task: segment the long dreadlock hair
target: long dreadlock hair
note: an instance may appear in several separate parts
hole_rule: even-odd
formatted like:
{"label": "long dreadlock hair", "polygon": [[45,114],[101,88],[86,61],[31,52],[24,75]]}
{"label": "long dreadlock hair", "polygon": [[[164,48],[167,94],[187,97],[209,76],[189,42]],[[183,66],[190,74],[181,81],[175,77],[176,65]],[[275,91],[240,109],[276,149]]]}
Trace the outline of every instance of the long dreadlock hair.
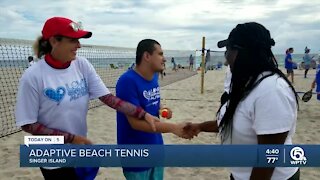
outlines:
{"label": "long dreadlock hair", "polygon": [[[221,129],[221,137],[223,142],[230,136],[232,136],[232,130],[233,118],[236,109],[240,102],[246,98],[257,85],[266,78],[271,76],[277,74],[287,82],[295,95],[298,107],[299,107],[298,100],[298,96],[294,88],[290,82],[284,74],[278,69],[278,65],[276,60],[270,48],[276,43],[270,38],[270,32],[261,25],[257,23],[247,23],[243,24],[240,24],[240,29],[243,25],[241,32],[236,33],[242,35],[241,39],[245,39],[241,47],[240,45],[232,46],[232,37],[229,36],[230,41],[228,46],[229,48],[239,50],[232,69],[231,90],[229,97],[229,102],[225,113],[218,127]],[[267,71],[272,72],[269,74],[261,77],[261,74]],[[252,30],[251,26],[255,26],[254,30]],[[234,30],[239,27],[237,26]]]}

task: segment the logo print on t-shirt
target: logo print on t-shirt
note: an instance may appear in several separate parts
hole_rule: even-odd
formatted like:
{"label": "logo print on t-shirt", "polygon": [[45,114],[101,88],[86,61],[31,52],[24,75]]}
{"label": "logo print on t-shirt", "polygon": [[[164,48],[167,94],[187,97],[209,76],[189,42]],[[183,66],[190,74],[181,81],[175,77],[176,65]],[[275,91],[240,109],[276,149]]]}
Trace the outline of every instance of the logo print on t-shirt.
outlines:
{"label": "logo print on t-shirt", "polygon": [[70,85],[66,84],[66,88],[68,92],[68,94],[70,97],[70,101],[75,100],[79,98],[88,94],[88,87],[86,81],[86,79],[84,78],[79,81],[74,81],[69,84]]}
{"label": "logo print on t-shirt", "polygon": [[44,91],[44,95],[49,98],[49,99],[54,101],[59,103],[58,104],[59,106],[59,104],[63,98],[66,92],[66,89],[63,87],[59,87],[55,90],[52,88],[46,88]]}
{"label": "logo print on t-shirt", "polygon": [[149,90],[144,90],[143,92],[143,96],[148,100],[155,100],[160,98],[160,89],[158,86],[157,88],[153,88]]}

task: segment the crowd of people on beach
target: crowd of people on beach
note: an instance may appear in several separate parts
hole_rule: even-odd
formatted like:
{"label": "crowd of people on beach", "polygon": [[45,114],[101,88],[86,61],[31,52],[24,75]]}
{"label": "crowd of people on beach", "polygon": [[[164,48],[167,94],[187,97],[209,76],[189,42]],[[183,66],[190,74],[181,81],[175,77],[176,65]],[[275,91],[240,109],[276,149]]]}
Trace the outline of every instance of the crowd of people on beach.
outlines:
{"label": "crowd of people on beach", "polygon": [[[182,138],[191,139],[203,132],[218,133],[223,145],[230,144],[283,144],[290,145],[296,129],[297,111],[299,106],[298,95],[294,87],[293,56],[294,48],[287,49],[285,60],[286,76],[279,68],[271,49],[275,44],[268,29],[262,25],[254,22],[238,24],[230,32],[228,38],[217,43],[218,48],[226,48],[225,55],[227,70],[224,92],[221,96],[221,103],[219,109],[212,109],[217,113],[215,117],[203,122],[193,122],[175,123],[159,120],[164,111],[168,120],[174,117],[171,108],[161,103],[160,87],[158,82],[159,74],[164,75],[166,59],[160,43],[153,39],[143,39],[137,44],[135,65],[119,77],[116,87],[116,95],[111,94],[90,62],[84,57],[77,56],[77,51],[81,46],[79,38],[91,38],[92,32],[83,30],[82,25],[67,18],[59,17],[53,17],[46,21],[42,30],[42,35],[35,41],[35,53],[39,59],[37,63],[29,67],[21,77],[18,92],[16,110],[16,123],[23,130],[33,135],[60,135],[64,136],[66,144],[82,144],[91,145],[92,141],[87,136],[87,121],[88,103],[90,99],[98,99],[106,105],[116,110],[117,132],[117,141],[118,145],[135,144],[149,144],[164,145],[162,133],[171,133]],[[232,167],[230,171],[230,179],[247,179],[258,180],[271,179],[276,180],[281,179],[297,180],[300,176],[300,171],[298,167]],[[164,167],[123,167],[123,176],[129,180],[163,180]],[[79,179],[80,173],[89,169],[82,168],[40,167],[44,179]],[[306,79],[312,58],[309,54],[310,49],[306,48],[304,57],[305,77]],[[319,66],[318,64],[317,76],[311,85],[313,89],[316,85],[319,94]],[[195,57],[191,54],[189,58],[189,70],[194,70]],[[89,168],[91,176],[95,177],[100,168]],[[179,71],[174,57],[172,57],[173,71]],[[210,63],[210,49],[206,54],[206,64]]]}

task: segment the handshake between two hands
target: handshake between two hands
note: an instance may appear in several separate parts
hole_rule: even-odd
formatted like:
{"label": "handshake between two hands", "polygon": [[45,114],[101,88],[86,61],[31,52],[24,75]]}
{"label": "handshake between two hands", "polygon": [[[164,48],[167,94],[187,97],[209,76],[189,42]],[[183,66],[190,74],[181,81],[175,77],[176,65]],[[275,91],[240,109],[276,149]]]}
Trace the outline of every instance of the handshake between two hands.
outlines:
{"label": "handshake between two hands", "polygon": [[199,124],[197,123],[185,122],[187,123],[182,123],[176,124],[172,132],[174,134],[182,138],[188,139],[190,140],[199,134],[201,131]]}
{"label": "handshake between two hands", "polygon": [[[198,123],[185,122],[183,123],[173,124],[171,128],[171,133],[172,133],[182,138],[189,139],[191,139],[198,135],[201,131],[200,126]],[[145,119],[149,124],[153,130],[154,131],[156,131],[156,127],[155,122],[160,122],[160,121],[157,117],[153,116],[148,113],[146,113]],[[172,113],[171,109],[167,108],[163,108],[160,110],[160,114],[163,118],[170,119],[172,118]],[[163,116],[162,112],[165,112],[165,117]]]}
{"label": "handshake between two hands", "polygon": [[[192,139],[193,137],[198,135],[200,133],[200,129],[199,124],[188,122],[184,122],[186,123],[182,123],[176,124],[173,128],[173,129],[172,133],[182,138],[188,139]],[[173,114],[171,109],[167,107],[164,107],[160,109],[160,116],[164,117],[162,118],[170,119],[172,118],[172,114]]]}

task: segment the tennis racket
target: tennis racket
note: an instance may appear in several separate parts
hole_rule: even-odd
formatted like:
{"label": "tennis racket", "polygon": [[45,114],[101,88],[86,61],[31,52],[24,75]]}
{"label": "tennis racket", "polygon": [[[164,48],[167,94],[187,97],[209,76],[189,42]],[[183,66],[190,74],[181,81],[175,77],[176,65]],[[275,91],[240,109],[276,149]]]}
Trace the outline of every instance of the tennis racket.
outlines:
{"label": "tennis racket", "polygon": [[302,99],[304,102],[308,102],[312,97],[312,89],[310,89],[310,90],[304,93],[302,97]]}

